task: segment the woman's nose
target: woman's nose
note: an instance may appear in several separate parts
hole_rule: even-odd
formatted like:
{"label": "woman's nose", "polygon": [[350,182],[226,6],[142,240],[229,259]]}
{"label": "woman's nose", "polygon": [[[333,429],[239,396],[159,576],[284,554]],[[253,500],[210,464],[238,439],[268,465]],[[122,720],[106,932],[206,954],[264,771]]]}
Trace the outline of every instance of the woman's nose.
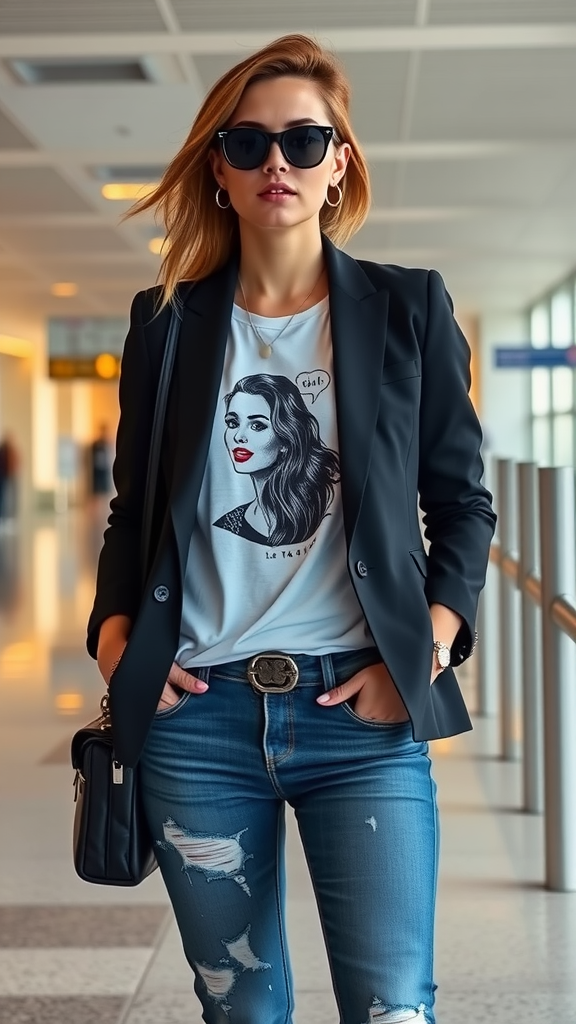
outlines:
{"label": "woman's nose", "polygon": [[287,163],[278,142],[274,141],[271,146],[264,165],[264,170],[269,173],[275,173],[282,172],[284,173],[288,170]]}
{"label": "woman's nose", "polygon": [[234,434],[234,441],[237,443],[246,442],[247,438],[246,437],[246,431],[240,425],[236,430]]}

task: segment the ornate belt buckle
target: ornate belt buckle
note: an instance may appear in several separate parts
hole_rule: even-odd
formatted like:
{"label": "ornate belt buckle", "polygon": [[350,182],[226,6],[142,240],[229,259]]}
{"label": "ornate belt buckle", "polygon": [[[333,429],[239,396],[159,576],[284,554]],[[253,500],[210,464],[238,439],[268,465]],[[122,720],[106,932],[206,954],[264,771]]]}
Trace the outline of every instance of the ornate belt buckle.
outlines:
{"label": "ornate belt buckle", "polygon": [[294,689],[297,684],[299,676],[299,669],[293,658],[286,654],[279,652],[264,652],[253,657],[248,664],[247,675],[253,689],[261,693],[285,693]]}

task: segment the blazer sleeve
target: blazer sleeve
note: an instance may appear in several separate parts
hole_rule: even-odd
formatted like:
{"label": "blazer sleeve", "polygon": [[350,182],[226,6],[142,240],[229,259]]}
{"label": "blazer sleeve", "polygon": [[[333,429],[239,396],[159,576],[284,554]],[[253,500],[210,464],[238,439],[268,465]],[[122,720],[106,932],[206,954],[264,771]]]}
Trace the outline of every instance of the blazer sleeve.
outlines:
{"label": "blazer sleeve", "polygon": [[452,648],[453,663],[458,664],[472,653],[475,637],[474,627],[479,595],[484,585],[490,545],[497,519],[491,505],[491,495],[482,484],[483,465],[480,453],[482,434],[479,422],[469,398],[470,378],[470,349],[453,316],[453,304],[437,271],[430,271],[428,277],[428,315],[422,350],[422,393],[420,415],[419,491],[426,537],[430,542],[425,593],[429,604],[439,603],[451,608],[462,617],[463,623]]}
{"label": "blazer sleeve", "polygon": [[110,514],[98,566],[95,601],[88,625],[87,647],[91,657],[96,657],[100,626],[105,619],[120,613],[134,619],[139,607],[141,584],[140,549],[143,505],[155,398],[155,386],[143,324],[143,309],[145,293],[141,292],[134,297],[130,315],[130,325],[123,352],[119,390],[120,412],[113,476],[116,493],[110,504]]}

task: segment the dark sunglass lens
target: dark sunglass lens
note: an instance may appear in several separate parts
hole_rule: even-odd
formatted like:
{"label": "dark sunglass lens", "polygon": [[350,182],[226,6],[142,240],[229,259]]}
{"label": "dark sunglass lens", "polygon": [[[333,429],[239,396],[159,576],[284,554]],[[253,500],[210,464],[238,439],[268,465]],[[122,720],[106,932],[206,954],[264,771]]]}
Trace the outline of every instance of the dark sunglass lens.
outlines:
{"label": "dark sunglass lens", "polygon": [[267,145],[266,137],[256,129],[245,128],[231,129],[225,139],[224,149],[226,157],[234,168],[241,169],[255,169],[262,163],[266,155]]}
{"label": "dark sunglass lens", "polygon": [[296,167],[305,168],[313,167],[321,163],[325,155],[327,147],[327,140],[321,130],[313,126],[304,126],[287,130],[284,139],[284,149],[287,160]]}

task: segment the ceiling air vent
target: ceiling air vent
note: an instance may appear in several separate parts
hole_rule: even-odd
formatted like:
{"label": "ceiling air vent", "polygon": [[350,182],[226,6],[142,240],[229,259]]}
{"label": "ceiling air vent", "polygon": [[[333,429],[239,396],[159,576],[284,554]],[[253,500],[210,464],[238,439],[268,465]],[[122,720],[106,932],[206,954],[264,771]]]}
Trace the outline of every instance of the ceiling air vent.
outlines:
{"label": "ceiling air vent", "polygon": [[20,82],[32,85],[45,84],[114,83],[151,81],[142,62],[128,58],[89,58],[85,59],[14,59],[8,62],[13,73]]}

